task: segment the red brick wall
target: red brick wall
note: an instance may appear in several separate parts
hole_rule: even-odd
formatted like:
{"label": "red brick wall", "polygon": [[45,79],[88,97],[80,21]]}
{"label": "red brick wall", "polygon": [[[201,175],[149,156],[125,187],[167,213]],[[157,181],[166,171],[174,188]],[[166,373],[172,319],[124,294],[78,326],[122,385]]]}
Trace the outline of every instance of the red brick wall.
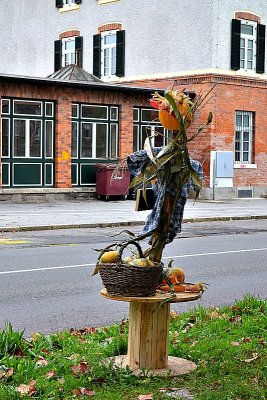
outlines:
{"label": "red brick wall", "polygon": [[166,88],[174,83],[174,89],[183,89],[189,91],[194,91],[197,95],[201,93],[204,95],[216,84],[209,96],[209,101],[206,107],[202,110],[197,112],[195,120],[190,130],[188,130],[188,136],[198,128],[201,124],[205,122],[209,111],[213,112],[213,121],[189,146],[191,156],[204,164],[205,181],[203,186],[209,186],[210,166],[210,151],[214,150],[227,151],[234,151],[235,123],[235,111],[250,111],[255,113],[254,159],[257,168],[250,169],[246,168],[234,169],[234,187],[241,186],[267,186],[267,141],[266,137],[267,127],[266,109],[267,99],[267,80],[235,76],[209,74],[205,75],[194,75],[186,77],[182,77],[163,79],[157,79],[129,81],[128,84],[159,88]]}
{"label": "red brick wall", "polygon": [[119,106],[120,119],[119,128],[119,157],[123,157],[132,152],[133,146],[133,106],[148,106],[149,95],[140,95],[128,93],[114,92],[110,92],[99,90],[91,90],[87,88],[71,88],[56,86],[51,86],[20,83],[2,82],[0,85],[0,97],[13,97],[29,99],[33,99],[52,100],[56,102],[55,118],[55,187],[62,188],[71,188],[71,124],[72,102],[79,102],[101,104],[110,104]]}

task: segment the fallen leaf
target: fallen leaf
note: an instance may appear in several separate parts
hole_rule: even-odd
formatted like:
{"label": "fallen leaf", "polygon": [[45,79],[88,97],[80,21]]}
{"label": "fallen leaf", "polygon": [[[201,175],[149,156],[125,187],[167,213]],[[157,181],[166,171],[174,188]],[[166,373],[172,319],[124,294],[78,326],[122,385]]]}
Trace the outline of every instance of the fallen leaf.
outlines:
{"label": "fallen leaf", "polygon": [[17,391],[21,394],[26,394],[30,396],[36,393],[36,380],[31,380],[28,385],[24,384],[20,384],[17,388],[16,386],[16,391]]}
{"label": "fallen leaf", "polygon": [[241,316],[233,316],[229,318],[229,322],[234,323],[242,323],[242,319]]}
{"label": "fallen leaf", "polygon": [[236,341],[232,341],[231,344],[232,346],[236,347],[240,345],[240,343]]}
{"label": "fallen leaf", "polygon": [[252,341],[251,340],[250,337],[246,337],[242,338],[242,340],[244,343],[248,343]]}
{"label": "fallen leaf", "polygon": [[145,395],[140,395],[138,396],[138,400],[153,400],[153,394],[149,394]]}
{"label": "fallen leaf", "polygon": [[41,356],[40,355],[35,365],[37,367],[42,366],[46,366],[48,365],[48,361],[46,360]]}
{"label": "fallen leaf", "polygon": [[222,313],[219,311],[220,310],[216,308],[214,309],[210,312],[209,316],[211,320],[218,319],[224,319],[226,318],[226,314],[224,313]]}
{"label": "fallen leaf", "polygon": [[252,355],[253,357],[248,359],[242,360],[246,363],[250,363],[259,358],[259,354],[257,353],[253,353]]}
{"label": "fallen leaf", "polygon": [[85,388],[81,387],[82,388],[75,389],[71,392],[75,395],[78,396],[84,396],[93,397],[95,394],[95,392]]}
{"label": "fallen leaf", "polygon": [[52,371],[47,372],[47,374],[45,375],[47,379],[52,379],[56,374],[54,370],[50,370]]}
{"label": "fallen leaf", "polygon": [[93,383],[97,383],[101,384],[105,383],[106,380],[102,377],[97,378],[92,380]]}
{"label": "fallen leaf", "polygon": [[72,370],[74,375],[77,376],[82,373],[82,374],[86,374],[88,371],[88,364],[85,362],[81,362],[77,365],[75,365],[71,367]]}
{"label": "fallen leaf", "polygon": [[71,328],[70,331],[71,335],[75,336],[82,335],[92,334],[96,332],[97,329],[94,327],[84,327],[86,328],[79,329],[75,329]]}
{"label": "fallen leaf", "polygon": [[13,376],[14,372],[14,368],[7,368],[2,366],[3,371],[0,371],[0,379],[8,379],[8,378]]}

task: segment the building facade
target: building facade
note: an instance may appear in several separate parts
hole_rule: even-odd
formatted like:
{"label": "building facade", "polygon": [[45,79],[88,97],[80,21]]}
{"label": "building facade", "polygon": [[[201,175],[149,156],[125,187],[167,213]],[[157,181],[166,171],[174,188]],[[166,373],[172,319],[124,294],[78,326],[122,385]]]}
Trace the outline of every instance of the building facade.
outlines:
{"label": "building facade", "polygon": [[[265,107],[267,103],[266,38],[267,4],[261,0],[250,1],[246,0],[204,0],[200,2],[191,2],[189,7],[179,0],[144,2],[140,0],[38,0],[2,0],[0,33],[1,37],[0,48],[2,55],[0,62],[0,96],[2,100],[2,179],[3,187],[14,187],[21,181],[19,177],[21,169],[18,159],[22,153],[26,159],[42,157],[43,185],[62,187],[93,185],[94,176],[87,165],[87,172],[81,172],[84,157],[94,163],[124,155],[142,147],[148,123],[153,128],[155,114],[148,107],[148,99],[136,102],[133,88],[165,89],[169,85],[197,93],[204,93],[213,88],[208,106],[196,118],[194,129],[204,121],[208,111],[214,112],[214,121],[192,145],[192,155],[203,163],[206,178],[202,197],[212,198],[253,196],[258,197],[267,192],[267,151]],[[111,90],[113,101],[103,101],[103,95],[93,97],[87,93],[91,84],[83,86],[81,98],[71,88],[67,109],[71,105],[72,113],[65,116],[68,126],[63,129],[58,123],[61,98],[62,83],[53,83],[56,89],[53,96],[46,94],[34,77],[39,77],[48,82],[53,73],[69,65],[76,65],[104,82],[100,93],[105,92],[104,98],[109,99]],[[52,150],[53,139],[57,144],[57,136],[65,134],[67,153],[72,148],[72,166],[65,181],[51,178],[51,172],[55,166],[51,161],[55,155]],[[98,143],[98,138],[107,137],[105,144],[111,141],[113,145],[100,150],[96,148],[81,150],[79,142],[87,135],[92,138],[92,143]],[[119,96],[114,100],[114,89],[115,85],[130,86],[127,102],[132,110],[126,114],[120,111],[124,106]],[[30,138],[39,130],[48,131],[42,139],[42,147],[30,149]],[[16,112],[23,111],[23,103],[26,99],[32,102],[32,112],[38,113],[21,119]],[[28,89],[24,92],[19,89],[17,75],[28,76]],[[21,142],[15,138],[20,136],[22,131],[24,151],[20,150]],[[19,176],[10,185],[12,173]],[[95,103],[102,107],[98,111],[94,109]],[[10,160],[8,146],[15,160]],[[45,86],[53,87],[52,82]]]}

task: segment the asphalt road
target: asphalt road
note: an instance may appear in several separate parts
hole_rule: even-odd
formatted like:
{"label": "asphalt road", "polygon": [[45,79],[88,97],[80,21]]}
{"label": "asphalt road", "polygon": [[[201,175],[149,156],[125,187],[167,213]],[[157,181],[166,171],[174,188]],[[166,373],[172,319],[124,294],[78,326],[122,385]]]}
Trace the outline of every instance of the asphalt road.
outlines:
{"label": "asphalt road", "polygon": [[[101,282],[99,275],[91,277],[97,256],[96,248],[103,248],[108,244],[124,238],[125,234],[115,237],[110,236],[120,232],[120,228],[91,228],[87,229],[48,231],[20,232],[7,232],[0,235],[0,327],[4,327],[6,322],[11,322],[14,329],[25,330],[26,336],[37,330],[46,333],[76,327],[109,325],[128,317],[128,303],[106,300],[100,296]],[[163,259],[165,265],[171,259],[175,260],[174,264],[182,267],[185,271],[187,281],[195,282],[204,281],[210,285],[199,301],[172,305],[172,309],[182,312],[189,308],[201,306],[219,306],[225,304],[230,304],[248,294],[258,295],[262,298],[267,298],[267,227],[266,220],[184,223],[182,232],[173,243],[166,246]],[[139,227],[131,227],[132,231],[138,232]]]}

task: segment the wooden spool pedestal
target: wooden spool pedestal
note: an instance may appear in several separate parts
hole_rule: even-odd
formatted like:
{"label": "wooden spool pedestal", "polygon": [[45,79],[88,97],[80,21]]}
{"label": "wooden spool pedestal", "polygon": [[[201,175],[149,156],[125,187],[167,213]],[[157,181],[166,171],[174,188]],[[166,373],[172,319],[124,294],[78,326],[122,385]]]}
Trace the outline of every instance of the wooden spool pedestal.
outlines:
{"label": "wooden spool pedestal", "polygon": [[180,375],[188,373],[196,369],[196,364],[188,360],[176,357],[168,357],[168,339],[170,312],[170,302],[179,302],[194,301],[201,297],[201,293],[189,293],[185,292],[177,293],[175,297],[168,302],[163,303],[161,302],[168,299],[172,296],[167,293],[157,292],[155,296],[149,297],[124,297],[112,296],[107,293],[106,289],[102,289],[100,294],[104,297],[113,300],[130,302],[129,317],[129,324],[128,347],[127,355],[114,357],[116,365],[123,367],[129,366],[138,375],[142,369],[148,370],[148,374],[156,374],[163,375],[168,374],[172,376]]}

